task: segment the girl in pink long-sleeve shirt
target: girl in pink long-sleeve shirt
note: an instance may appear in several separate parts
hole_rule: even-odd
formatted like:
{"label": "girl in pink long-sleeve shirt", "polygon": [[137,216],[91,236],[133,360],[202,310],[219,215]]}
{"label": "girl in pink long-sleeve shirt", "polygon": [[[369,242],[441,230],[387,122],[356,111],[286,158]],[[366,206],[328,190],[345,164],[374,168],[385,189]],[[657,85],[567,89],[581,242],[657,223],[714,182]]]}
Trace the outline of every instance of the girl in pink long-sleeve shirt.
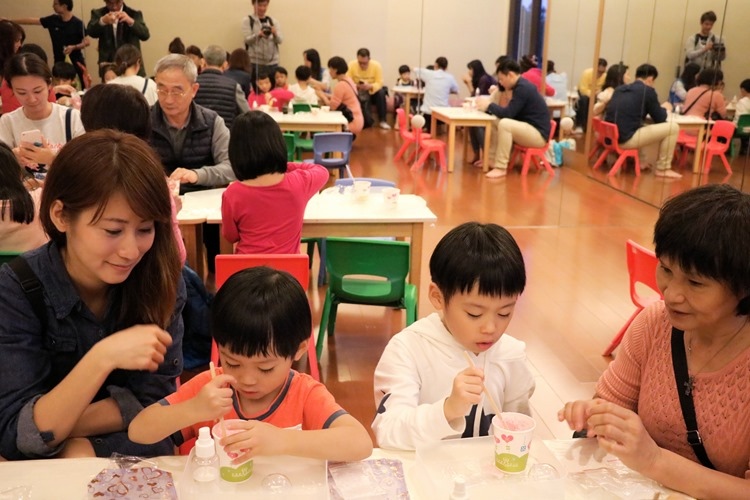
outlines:
{"label": "girl in pink long-sleeve shirt", "polygon": [[329,178],[328,170],[324,167],[310,163],[287,163],[286,146],[280,128],[268,114],[257,111],[251,111],[237,117],[233,124],[229,147],[229,155],[233,170],[239,182],[231,183],[222,196],[222,231],[225,238],[232,243],[237,243],[235,253],[259,253],[292,254],[299,253],[304,212],[309,199],[323,187]]}
{"label": "girl in pink long-sleeve shirt", "polygon": [[248,104],[251,110],[266,104],[277,110],[282,111],[286,108],[289,102],[294,96],[292,92],[286,89],[279,87],[271,90],[271,76],[263,72],[259,72],[256,83],[257,83],[258,92],[251,90],[248,99]]}

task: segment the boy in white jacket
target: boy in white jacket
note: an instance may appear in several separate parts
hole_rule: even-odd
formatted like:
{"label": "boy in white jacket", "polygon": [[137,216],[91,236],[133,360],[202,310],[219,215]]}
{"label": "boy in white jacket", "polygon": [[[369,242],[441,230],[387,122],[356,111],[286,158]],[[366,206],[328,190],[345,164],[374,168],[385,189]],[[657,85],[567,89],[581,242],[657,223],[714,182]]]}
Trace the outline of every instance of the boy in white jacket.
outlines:
{"label": "boy in white jacket", "polygon": [[[392,338],[386,347],[376,368],[374,378],[376,413],[372,426],[380,447],[410,450],[442,439],[491,435],[491,421],[494,413],[482,392],[482,384],[501,406],[501,410],[530,414],[529,399],[534,390],[534,379],[526,364],[525,343],[504,333],[511,319],[516,302],[525,287],[525,267],[520,249],[508,231],[498,225],[469,222],[456,227],[443,237],[436,247],[430,260],[431,282],[429,286],[429,300],[438,311],[416,322]],[[468,367],[465,351],[475,366]]]}

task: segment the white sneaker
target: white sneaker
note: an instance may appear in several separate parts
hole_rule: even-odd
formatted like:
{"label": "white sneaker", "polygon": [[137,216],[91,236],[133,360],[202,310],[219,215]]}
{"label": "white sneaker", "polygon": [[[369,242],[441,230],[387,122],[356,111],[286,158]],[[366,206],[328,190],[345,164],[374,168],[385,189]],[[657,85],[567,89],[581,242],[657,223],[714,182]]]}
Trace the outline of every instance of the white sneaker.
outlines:
{"label": "white sneaker", "polygon": [[493,168],[484,175],[488,178],[495,179],[505,177],[507,174],[507,169],[495,168]]}
{"label": "white sneaker", "polygon": [[391,129],[391,127],[387,122],[383,121],[382,121],[379,124],[380,129],[389,130]]}
{"label": "white sneaker", "polygon": [[662,177],[669,178],[678,179],[682,178],[682,174],[680,174],[676,172],[671,169],[665,169],[661,170],[655,170],[654,175],[657,177]]}

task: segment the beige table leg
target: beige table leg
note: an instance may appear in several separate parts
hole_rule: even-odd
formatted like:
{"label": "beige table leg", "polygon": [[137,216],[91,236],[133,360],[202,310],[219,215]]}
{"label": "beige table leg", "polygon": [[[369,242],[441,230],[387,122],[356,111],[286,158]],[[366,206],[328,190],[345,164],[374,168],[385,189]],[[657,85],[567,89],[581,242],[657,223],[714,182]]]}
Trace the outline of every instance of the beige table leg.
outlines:
{"label": "beige table leg", "polygon": [[696,149],[694,154],[693,169],[693,174],[699,174],[702,170],[703,149],[704,144],[705,128],[706,127],[702,126],[698,129],[696,144]]}
{"label": "beige table leg", "polygon": [[490,153],[491,135],[493,126],[493,122],[489,122],[485,127],[484,149],[483,152],[483,162],[482,166],[485,173],[489,171],[490,167]]}
{"label": "beige table leg", "polygon": [[410,96],[407,92],[407,94],[401,94],[405,97],[403,106],[406,119],[406,131],[409,131],[411,127],[410,112]]}
{"label": "beige table leg", "polygon": [[437,139],[438,133],[437,127],[438,125],[438,121],[435,115],[436,114],[431,114],[431,129],[430,127],[432,137]]}
{"label": "beige table leg", "polygon": [[449,125],[448,148],[448,154],[447,158],[448,166],[448,172],[453,172],[454,168],[455,154],[455,139],[456,127],[454,123],[450,121]]}

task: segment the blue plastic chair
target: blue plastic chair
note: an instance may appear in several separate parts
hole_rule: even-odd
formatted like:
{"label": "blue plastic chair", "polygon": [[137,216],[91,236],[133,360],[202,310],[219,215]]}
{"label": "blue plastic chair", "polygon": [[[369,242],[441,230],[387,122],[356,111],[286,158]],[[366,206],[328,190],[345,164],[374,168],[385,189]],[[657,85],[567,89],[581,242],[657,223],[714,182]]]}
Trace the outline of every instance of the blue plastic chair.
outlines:
{"label": "blue plastic chair", "polygon": [[342,178],[338,179],[334,182],[334,186],[338,187],[341,189],[349,186],[353,186],[354,181],[366,181],[370,182],[371,188],[378,188],[397,187],[395,182],[382,179],[372,178],[366,178],[362,177],[354,178],[348,177],[350,178]]}
{"label": "blue plastic chair", "polygon": [[[353,140],[353,134],[349,132],[338,132],[334,133],[317,133],[313,138],[313,151],[314,155],[313,159],[304,160],[305,162],[318,164],[330,169],[338,168],[339,178],[344,178],[347,164],[348,166]],[[336,153],[340,153],[342,157],[336,158],[328,156]]]}

